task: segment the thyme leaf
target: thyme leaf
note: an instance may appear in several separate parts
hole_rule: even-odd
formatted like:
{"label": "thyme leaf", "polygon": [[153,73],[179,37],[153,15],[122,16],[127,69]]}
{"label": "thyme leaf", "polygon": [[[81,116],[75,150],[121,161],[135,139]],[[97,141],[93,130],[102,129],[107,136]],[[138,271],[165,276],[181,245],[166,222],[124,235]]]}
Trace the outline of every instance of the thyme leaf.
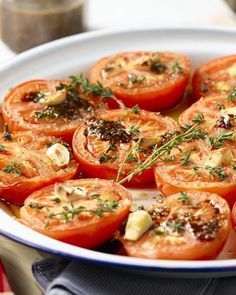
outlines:
{"label": "thyme leaf", "polygon": [[0,143],[0,152],[6,152],[6,148],[2,145]]}
{"label": "thyme leaf", "polygon": [[194,123],[199,123],[199,124],[204,122],[205,121],[204,116],[202,113],[198,113],[200,114],[195,115],[192,120]]}
{"label": "thyme leaf", "polygon": [[190,165],[190,158],[192,151],[190,150],[183,152],[183,154],[181,158],[180,159],[180,163],[182,166],[186,166]]}
{"label": "thyme leaf", "polygon": [[126,114],[128,115],[131,114],[139,114],[140,113],[140,109],[138,105],[135,105],[132,109],[128,109]]}
{"label": "thyme leaf", "polygon": [[220,130],[219,130],[216,137],[208,137],[207,139],[209,142],[212,148],[213,148],[217,149],[222,147],[222,146],[225,142],[226,141],[231,141],[233,138],[233,132],[228,132],[224,133]]}
{"label": "thyme leaf", "polygon": [[95,96],[99,96],[102,98],[114,98],[114,96],[112,90],[108,88],[103,87],[103,85],[98,80],[98,82],[94,84],[90,83],[88,79],[83,76],[83,74],[81,74],[78,76],[74,75],[70,76],[72,83],[78,87],[81,86],[84,93],[87,94],[92,94]]}
{"label": "thyme leaf", "polygon": [[220,178],[222,180],[226,179],[228,176],[226,172],[223,168],[216,166],[212,167],[214,166],[207,166],[205,167],[209,172],[210,176],[213,178]]}
{"label": "thyme leaf", "polygon": [[181,191],[180,193],[180,197],[178,197],[178,200],[185,204],[190,204],[190,200],[186,192]]}
{"label": "thyme leaf", "polygon": [[21,175],[23,174],[22,170],[20,166],[21,165],[16,162],[12,162],[12,164],[7,166],[2,169],[3,172],[8,173],[15,173]]}

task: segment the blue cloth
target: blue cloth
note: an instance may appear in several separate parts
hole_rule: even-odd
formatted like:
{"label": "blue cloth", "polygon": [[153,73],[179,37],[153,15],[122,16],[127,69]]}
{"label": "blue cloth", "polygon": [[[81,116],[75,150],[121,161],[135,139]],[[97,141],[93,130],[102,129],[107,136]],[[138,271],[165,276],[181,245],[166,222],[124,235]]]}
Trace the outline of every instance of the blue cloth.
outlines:
{"label": "blue cloth", "polygon": [[116,270],[109,268],[83,262],[71,261],[66,260],[58,256],[44,259],[33,264],[32,269],[34,276],[39,283],[45,290],[45,294],[50,295],[130,295],[155,295],[236,295],[236,278],[231,277],[227,278],[184,279],[162,278],[134,273],[129,273],[125,271]]}

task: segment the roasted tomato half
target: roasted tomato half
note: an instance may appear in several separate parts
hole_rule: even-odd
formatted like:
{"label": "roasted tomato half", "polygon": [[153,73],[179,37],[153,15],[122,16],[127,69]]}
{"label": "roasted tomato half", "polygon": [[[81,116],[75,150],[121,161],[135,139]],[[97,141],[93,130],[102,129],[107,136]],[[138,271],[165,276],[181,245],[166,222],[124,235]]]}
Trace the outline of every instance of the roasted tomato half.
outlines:
{"label": "roasted tomato half", "polygon": [[70,180],[63,183],[58,183],[46,187],[33,193],[25,200],[25,204],[20,211],[20,220],[28,226],[35,230],[55,239],[78,246],[88,248],[94,248],[101,245],[112,237],[121,224],[127,217],[129,213],[131,202],[131,197],[128,191],[120,185],[109,180],[93,179],[81,179],[79,180]]}
{"label": "roasted tomato half", "polygon": [[0,196],[7,201],[20,205],[22,205],[26,197],[34,191],[57,181],[63,181],[72,178],[76,173],[78,164],[73,160],[68,145],[54,137],[34,135],[30,132],[22,132],[12,133],[8,132],[5,126],[5,133],[0,135],[1,136],[0,141]]}
{"label": "roasted tomato half", "polygon": [[99,110],[107,108],[100,98],[112,95],[108,90],[104,90],[101,85],[92,85],[82,76],[78,77],[74,77],[69,81],[59,81],[37,80],[28,81],[17,86],[11,89],[4,99],[2,107],[3,116],[5,121],[8,125],[10,130],[18,131],[19,130],[29,130],[34,132],[58,137],[70,143],[73,135],[73,134],[79,122],[84,118],[93,115]]}
{"label": "roasted tomato half", "polygon": [[129,256],[153,259],[195,260],[204,259],[215,259],[223,247],[227,239],[230,228],[230,210],[226,201],[217,195],[206,192],[181,192],[164,199],[162,203],[155,203],[148,211],[153,223],[149,230],[144,233],[137,241],[125,240],[125,236],[121,239],[125,249]]}
{"label": "roasted tomato half", "polygon": [[162,158],[162,160],[157,162],[155,170],[155,175],[157,187],[161,190],[164,195],[169,196],[182,190],[187,191],[195,190],[198,191],[205,191],[217,194],[226,199],[232,207],[232,205],[236,199],[236,149],[228,143],[224,143],[224,141],[218,140],[217,136],[208,138],[206,136],[206,141],[201,140],[182,144],[173,149],[168,156]]}
{"label": "roasted tomato half", "polygon": [[190,63],[187,57],[180,54],[168,52],[148,52],[142,51],[140,52],[128,52],[106,57],[98,61],[91,70],[89,78],[92,83],[99,81],[106,87],[108,87],[112,90],[116,97],[122,100],[127,107],[132,107],[136,105],[143,109],[151,111],[158,111],[168,109],[178,103],[183,95],[189,78],[190,67]]}
{"label": "roasted tomato half", "polygon": [[[109,111],[98,117],[95,117],[79,125],[73,137],[73,149],[75,158],[80,164],[81,168],[88,177],[97,177],[107,179],[115,179],[119,181],[138,166],[139,162],[144,160],[152,151],[155,146],[161,145],[165,139],[165,135],[169,133],[174,133],[178,128],[177,123],[170,118],[161,116],[161,115],[144,111],[134,106],[134,109],[120,110],[120,109]],[[125,184],[143,186],[154,182],[153,169],[147,169],[140,175],[135,176],[130,182]]]}
{"label": "roasted tomato half", "polygon": [[235,87],[236,83],[236,55],[227,56],[218,58],[207,62],[199,66],[199,67],[195,72],[193,77],[192,84],[194,95],[197,99],[201,97],[210,96],[214,94],[227,94],[231,96],[233,95],[236,96],[236,91]]}
{"label": "roasted tomato half", "polygon": [[184,126],[195,124],[210,135],[214,134],[218,134],[219,139],[221,136],[225,137],[225,134],[232,135],[230,139],[235,140],[234,132],[236,125],[236,99],[229,99],[229,97],[224,95],[215,95],[204,98],[202,98],[182,113],[179,118],[179,125]]}

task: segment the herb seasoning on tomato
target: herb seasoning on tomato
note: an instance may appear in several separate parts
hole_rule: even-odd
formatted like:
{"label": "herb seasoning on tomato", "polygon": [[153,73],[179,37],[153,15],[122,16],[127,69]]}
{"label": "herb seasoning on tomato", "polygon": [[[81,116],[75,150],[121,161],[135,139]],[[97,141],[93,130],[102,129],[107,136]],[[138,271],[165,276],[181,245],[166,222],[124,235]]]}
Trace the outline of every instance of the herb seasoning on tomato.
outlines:
{"label": "herb seasoning on tomato", "polygon": [[117,230],[128,216],[131,204],[131,196],[127,190],[120,185],[108,180],[96,179],[81,179],[77,180],[71,180],[45,187],[40,190],[36,191],[27,198],[24,205],[20,211],[20,217],[22,222],[35,230],[58,240],[82,247],[89,248],[94,248],[101,245],[108,240],[112,238]]}
{"label": "herb seasoning on tomato", "polygon": [[36,133],[51,135],[61,138],[71,143],[72,136],[80,120],[95,114],[101,110],[105,110],[106,106],[102,99],[114,97],[109,89],[104,88],[100,83],[94,84],[89,83],[87,79],[81,76],[72,76],[69,81],[57,81],[35,80],[23,83],[10,90],[3,102],[3,112],[4,120],[8,123],[10,130],[30,130]]}

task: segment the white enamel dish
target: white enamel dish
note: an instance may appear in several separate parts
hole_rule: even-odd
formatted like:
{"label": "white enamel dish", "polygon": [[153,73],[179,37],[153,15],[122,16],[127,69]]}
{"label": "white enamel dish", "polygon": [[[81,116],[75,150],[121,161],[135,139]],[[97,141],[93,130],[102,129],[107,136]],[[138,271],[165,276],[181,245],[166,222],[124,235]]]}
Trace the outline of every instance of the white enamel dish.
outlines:
{"label": "white enamel dish", "polygon": [[[104,56],[123,51],[136,50],[171,51],[182,52],[191,58],[193,68],[201,62],[220,56],[236,53],[236,30],[219,28],[205,29],[163,29],[156,29],[133,31],[121,31],[88,33],[59,40],[39,47],[21,54],[0,69],[0,86],[2,99],[10,87],[27,80],[37,78],[61,78],[75,73],[86,72],[95,61]],[[4,210],[0,209],[0,234],[14,240],[42,251],[61,255],[73,259],[85,260],[108,266],[117,267],[130,271],[140,271],[145,274],[168,276],[194,277],[219,276],[231,276],[236,274],[236,259],[231,257],[236,257],[236,236],[233,232],[223,252],[216,260],[204,261],[189,261],[155,260],[141,259],[98,252],[77,247],[57,241],[37,233],[21,224],[9,215]]]}

